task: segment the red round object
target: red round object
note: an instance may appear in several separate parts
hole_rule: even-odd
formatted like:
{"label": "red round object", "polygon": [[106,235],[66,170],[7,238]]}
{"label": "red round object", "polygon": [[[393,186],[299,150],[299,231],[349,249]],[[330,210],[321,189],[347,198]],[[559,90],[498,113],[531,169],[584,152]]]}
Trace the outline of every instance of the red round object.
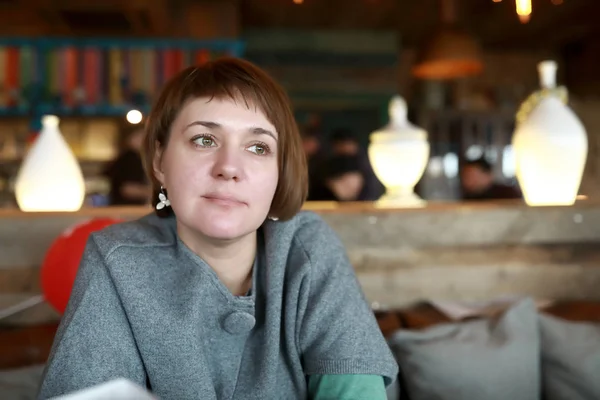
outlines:
{"label": "red round object", "polygon": [[46,254],[41,269],[41,281],[42,291],[47,302],[51,304],[59,313],[63,314],[67,306],[83,253],[89,237],[92,232],[100,230],[110,225],[122,222],[122,220],[107,218],[98,218],[89,220],[71,227],[62,233],[53,243]]}

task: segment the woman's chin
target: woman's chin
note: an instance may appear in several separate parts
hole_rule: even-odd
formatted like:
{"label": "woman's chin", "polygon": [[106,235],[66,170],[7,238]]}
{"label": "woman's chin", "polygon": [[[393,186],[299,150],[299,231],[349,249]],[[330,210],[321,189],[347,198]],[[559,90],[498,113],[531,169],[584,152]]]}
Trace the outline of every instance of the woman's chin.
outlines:
{"label": "woman's chin", "polygon": [[238,210],[226,212],[214,212],[217,210],[205,209],[201,210],[194,210],[187,213],[183,212],[177,214],[180,222],[193,232],[207,238],[215,240],[234,240],[245,236],[257,230],[264,221],[264,217],[261,221],[248,210]]}
{"label": "woman's chin", "polygon": [[216,240],[234,240],[244,236],[256,230],[256,227],[247,226],[248,224],[241,221],[229,220],[225,218],[219,221],[203,221],[197,226],[199,231],[206,237]]}
{"label": "woman's chin", "polygon": [[209,229],[203,234],[207,237],[214,240],[225,241],[231,241],[239,238],[244,236],[249,232],[243,232],[238,230],[220,229]]}

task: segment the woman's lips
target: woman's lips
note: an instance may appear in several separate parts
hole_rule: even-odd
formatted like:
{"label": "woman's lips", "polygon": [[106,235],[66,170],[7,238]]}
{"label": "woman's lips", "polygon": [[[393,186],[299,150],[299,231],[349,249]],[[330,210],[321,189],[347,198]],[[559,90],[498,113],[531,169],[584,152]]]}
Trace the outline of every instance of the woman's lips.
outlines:
{"label": "woman's lips", "polygon": [[245,201],[240,200],[234,196],[226,194],[212,193],[201,196],[206,200],[212,203],[225,206],[239,206],[246,205]]}

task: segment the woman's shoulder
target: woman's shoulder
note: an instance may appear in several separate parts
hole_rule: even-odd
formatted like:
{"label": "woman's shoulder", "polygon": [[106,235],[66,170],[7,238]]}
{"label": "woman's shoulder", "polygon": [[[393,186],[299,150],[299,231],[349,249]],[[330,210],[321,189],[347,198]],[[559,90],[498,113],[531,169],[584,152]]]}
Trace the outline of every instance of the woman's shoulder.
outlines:
{"label": "woman's shoulder", "polygon": [[312,248],[314,246],[319,246],[328,243],[335,242],[337,245],[339,241],[336,233],[321,216],[311,211],[302,211],[293,219],[296,219],[296,228],[294,236],[299,241],[305,246]]}
{"label": "woman's shoulder", "polygon": [[308,258],[311,262],[320,259],[337,256],[345,252],[344,247],[335,231],[327,224],[321,216],[311,211],[302,211],[289,221],[279,222],[271,222],[267,233],[269,237],[266,238],[281,245],[276,247],[285,247],[286,241],[290,251],[299,248]]}
{"label": "woman's shoulder", "polygon": [[123,247],[142,247],[147,249],[153,247],[162,247],[172,245],[176,242],[176,235],[174,217],[160,218],[153,213],[138,219],[124,222],[111,225],[101,230],[94,232],[91,236],[101,253],[108,256],[116,250]]}

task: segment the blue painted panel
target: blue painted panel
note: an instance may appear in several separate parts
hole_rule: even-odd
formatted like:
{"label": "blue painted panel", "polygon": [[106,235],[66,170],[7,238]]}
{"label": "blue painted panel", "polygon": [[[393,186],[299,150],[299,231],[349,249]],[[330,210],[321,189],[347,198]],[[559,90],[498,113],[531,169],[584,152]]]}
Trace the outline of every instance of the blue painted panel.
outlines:
{"label": "blue painted panel", "polygon": [[282,66],[297,66],[306,65],[324,67],[330,67],[351,66],[354,68],[375,67],[388,67],[397,65],[399,57],[395,54],[384,53],[378,54],[343,54],[320,52],[308,52],[310,51],[296,52],[291,51],[287,52],[266,53],[260,52],[249,52],[244,56],[249,60],[259,65],[267,67],[271,65]]}
{"label": "blue painted panel", "polygon": [[244,49],[244,44],[242,41],[226,39],[206,40],[182,39],[169,39],[161,38],[151,39],[131,38],[127,39],[115,38],[29,38],[14,37],[16,38],[0,38],[0,46],[32,46],[45,48],[76,47],[119,48],[127,48],[131,47],[140,48],[149,48],[156,49],[177,48],[186,50],[199,49],[206,49],[216,51],[228,51],[237,56],[242,56]]}

